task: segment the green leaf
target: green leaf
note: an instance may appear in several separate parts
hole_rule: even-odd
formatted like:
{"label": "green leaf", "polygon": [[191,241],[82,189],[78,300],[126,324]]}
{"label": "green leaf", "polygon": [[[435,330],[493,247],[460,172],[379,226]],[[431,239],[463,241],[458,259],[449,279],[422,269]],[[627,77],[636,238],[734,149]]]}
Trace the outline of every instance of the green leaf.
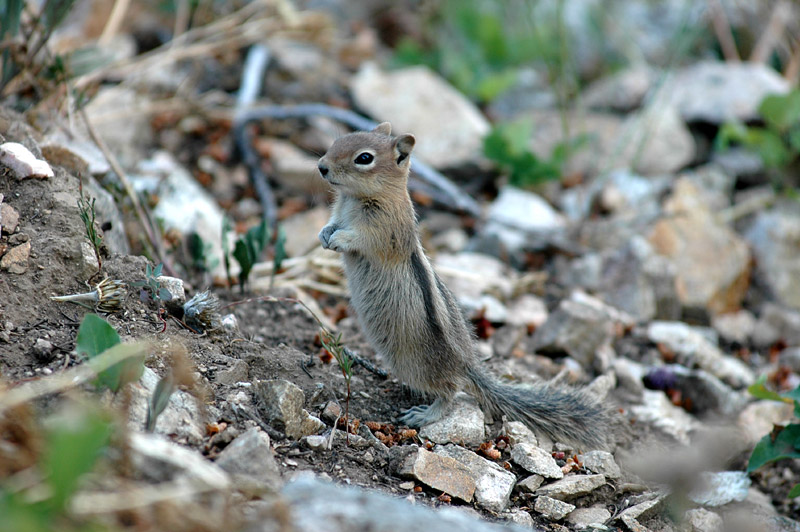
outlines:
{"label": "green leaf", "polygon": [[163,263],[159,263],[152,272],[152,277],[156,277],[156,278],[162,275]]}
{"label": "green leaf", "polygon": [[789,131],[788,136],[789,145],[795,153],[796,157],[800,152],[800,125],[793,128]]}
{"label": "green leaf", "polygon": [[795,403],[800,402],[800,385],[794,389],[790,391],[780,394],[781,398],[785,400],[791,400],[795,402]]}
{"label": "green leaf", "polygon": [[752,128],[749,132],[748,138],[748,142],[756,147],[766,166],[778,168],[785,165],[792,160],[792,156],[781,138],[777,133],[770,130],[764,130]]}
{"label": "green leaf", "polygon": [[754,397],[760,399],[765,399],[783,402],[788,402],[785,398],[778,393],[768,389],[766,386],[767,375],[762,375],[757,381],[748,387],[747,391]]}
{"label": "green leaf", "polygon": [[88,313],[84,318],[79,328],[76,341],[76,352],[90,359],[95,357],[106,350],[120,343],[120,338],[117,332],[107,321],[92,313]]}
{"label": "green leaf", "polygon": [[158,291],[158,298],[162,301],[166,302],[171,300],[172,299],[172,295],[169,290],[163,287],[161,287]]}
{"label": "green leaf", "polygon": [[796,89],[784,95],[771,95],[764,98],[760,105],[759,110],[768,126],[781,132],[785,131],[789,128],[800,123],[800,90]]}
{"label": "green leaf", "polygon": [[162,413],[168,404],[170,398],[175,389],[173,374],[170,372],[162,378],[158,382],[151,398],[148,404],[147,416],[145,430],[151,433],[155,428],[158,416]]}
{"label": "green leaf", "polygon": [[[117,344],[103,353],[103,356],[113,358],[118,357],[122,360],[104,370],[98,372],[98,376],[96,380],[96,385],[106,387],[115,392],[127,383],[137,381],[142,375],[144,368],[144,363],[147,352],[147,344],[144,342],[132,342],[134,343]],[[99,360],[96,358],[89,363]]]}
{"label": "green leaf", "polygon": [[764,436],[755,447],[749,460],[747,471],[751,472],[768,463],[787,458],[800,458],[800,428],[800,424],[790,424],[783,428],[776,427],[771,433]]}
{"label": "green leaf", "polygon": [[796,484],[789,492],[787,495],[788,498],[795,498],[799,496],[800,496],[800,484]]}
{"label": "green leaf", "polygon": [[266,220],[262,220],[260,224],[250,229],[240,238],[236,241],[233,253],[233,256],[239,264],[241,269],[240,276],[240,287],[243,292],[246,283],[253,266],[259,259],[263,250],[267,245],[271,236]]}
{"label": "green leaf", "polygon": [[112,431],[112,427],[109,417],[98,409],[83,405],[73,405],[58,414],[48,423],[45,450],[42,460],[42,468],[52,491],[51,503],[54,509],[63,509],[76,488],[82,476],[91,470],[102,450],[108,445]]}
{"label": "green leaf", "polygon": [[284,259],[288,257],[285,247],[287,237],[286,232],[283,226],[279,226],[277,232],[277,238],[274,247],[273,270],[275,273],[279,270]]}

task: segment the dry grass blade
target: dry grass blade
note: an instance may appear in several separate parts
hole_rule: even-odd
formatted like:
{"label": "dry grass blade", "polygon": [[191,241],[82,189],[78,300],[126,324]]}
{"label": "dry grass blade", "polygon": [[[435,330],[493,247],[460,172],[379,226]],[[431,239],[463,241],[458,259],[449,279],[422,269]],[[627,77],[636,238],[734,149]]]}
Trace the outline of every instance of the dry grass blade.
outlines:
{"label": "dry grass blade", "polygon": [[750,61],[763,63],[767,62],[776,46],[783,37],[787,24],[792,14],[792,9],[791,2],[784,0],[780,0],[774,5],[768,25],[758,40],[750,57]]}
{"label": "dry grass blade", "polygon": [[737,62],[741,60],[737,49],[729,21],[722,5],[719,0],[708,0],[709,11],[713,28],[719,42],[726,61]]}

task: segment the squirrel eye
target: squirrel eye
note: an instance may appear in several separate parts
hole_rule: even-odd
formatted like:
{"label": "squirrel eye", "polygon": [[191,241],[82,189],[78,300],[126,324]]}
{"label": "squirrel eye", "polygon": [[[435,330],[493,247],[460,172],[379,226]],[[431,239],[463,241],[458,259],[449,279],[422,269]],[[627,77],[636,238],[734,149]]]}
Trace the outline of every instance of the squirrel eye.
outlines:
{"label": "squirrel eye", "polygon": [[366,152],[363,152],[357,156],[354,162],[360,165],[366,165],[370,164],[374,160],[374,156],[370,153]]}

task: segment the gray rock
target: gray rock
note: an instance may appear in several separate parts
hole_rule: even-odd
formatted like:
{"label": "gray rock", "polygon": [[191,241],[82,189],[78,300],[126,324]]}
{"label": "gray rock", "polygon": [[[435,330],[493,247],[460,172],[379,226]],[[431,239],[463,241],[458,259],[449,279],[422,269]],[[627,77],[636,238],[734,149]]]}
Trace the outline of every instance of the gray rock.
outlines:
{"label": "gray rock", "polygon": [[513,446],[523,442],[534,446],[538,446],[538,442],[535,435],[528,426],[521,422],[517,421],[510,421],[504,420],[503,425],[503,432],[509,439],[510,444]]}
{"label": "gray rock", "polygon": [[[298,257],[304,255],[319,245],[317,235],[319,231],[327,222],[330,216],[330,212],[328,208],[320,206],[291,216],[282,221],[282,225],[288,237],[285,244],[285,250],[290,257]],[[316,170],[316,162],[313,170]]]}
{"label": "gray rock", "polygon": [[610,110],[621,112],[629,112],[641,106],[642,102],[656,80],[657,72],[645,66],[636,65],[593,82],[583,91],[582,98],[584,104],[593,109]]}
{"label": "gray rock", "polygon": [[245,361],[228,357],[226,357],[229,366],[225,369],[217,370],[214,376],[214,382],[219,384],[230,385],[240,382],[246,382],[248,378],[249,367]]}
{"label": "gray rock", "polygon": [[655,515],[663,506],[665,500],[664,496],[659,495],[652,499],[639,503],[624,510],[618,514],[616,518],[623,521],[625,518],[645,520]]}
{"label": "gray rock", "polygon": [[747,496],[751,482],[747,474],[742,471],[723,471],[721,472],[704,472],[700,474],[700,485],[688,493],[688,497],[695,503],[713,507],[722,506],[731,502],[744,500]]}
{"label": "gray rock", "polygon": [[505,306],[496,298],[490,295],[483,295],[478,298],[462,297],[458,299],[461,306],[468,316],[474,316],[480,312],[485,318],[492,323],[505,323],[508,318],[508,312]]}
{"label": "gray rock", "polygon": [[434,453],[452,458],[469,468],[476,485],[474,496],[477,505],[493,512],[502,512],[508,504],[510,496],[516,481],[516,476],[495,463],[481,457],[473,452],[456,445],[449,444],[444,446],[439,445],[434,449]]}
{"label": "gray rock", "polygon": [[574,525],[576,529],[581,530],[587,528],[598,528],[589,526],[592,525],[601,525],[611,518],[611,514],[604,506],[593,506],[588,508],[578,508],[569,514],[567,518],[568,522]]}
{"label": "gray rock", "polygon": [[793,418],[793,405],[791,404],[768,400],[758,400],[747,405],[740,413],[737,419],[737,425],[750,443],[753,446],[767,434],[771,432],[775,425],[784,425],[790,422]]}
{"label": "gray rock", "polygon": [[504,300],[510,296],[512,291],[512,282],[517,276],[507,265],[498,259],[486,254],[471,252],[463,252],[456,254],[439,253],[434,260],[434,266],[437,272],[448,287],[459,300],[465,299],[470,300],[479,299],[483,294],[493,295],[499,300]]}
{"label": "gray rock", "polygon": [[644,390],[642,379],[646,375],[646,370],[644,366],[625,357],[618,357],[612,363],[612,368],[616,376],[620,388],[624,389],[635,397],[640,397]]}
{"label": "gray rock", "polygon": [[[263,146],[269,153],[269,157],[273,170],[272,177],[288,190],[297,193],[302,193],[323,196],[328,191],[329,185],[321,178],[317,168],[318,158],[303,151],[290,142],[277,139],[270,139],[265,141]],[[318,211],[327,211],[326,207],[319,207],[303,213],[313,213],[308,215],[316,223],[321,215]],[[303,238],[300,244],[305,246],[308,240]],[[305,233],[310,233],[312,228],[303,228]],[[297,225],[293,224],[291,229],[298,229]],[[322,224],[323,226],[327,220],[327,215]],[[314,236],[319,231],[317,227]],[[287,234],[292,234],[287,228]],[[287,239],[288,245],[292,239]],[[293,254],[289,256],[299,256]]]}
{"label": "gray rock", "polygon": [[574,505],[555,499],[545,496],[538,496],[534,505],[534,510],[551,520],[556,521],[560,520],[567,516],[572,511],[576,508]]}
{"label": "gray rock", "polygon": [[800,242],[800,212],[785,210],[769,210],[758,213],[749,228],[745,233],[745,237],[752,247],[757,266],[756,271],[778,301],[789,307],[800,308],[800,283],[796,282],[800,274],[800,263],[797,259],[798,240]]}
{"label": "gray rock", "polygon": [[485,415],[474,398],[465,394],[458,394],[448,410],[442,418],[421,428],[418,436],[422,439],[428,439],[438,444],[453,443],[471,446],[478,446],[486,440],[485,429]]}
{"label": "gray rock", "polygon": [[741,388],[747,386],[753,382],[755,378],[751,369],[741,361],[731,356],[725,356],[718,347],[710,342],[701,334],[683,322],[654,321],[647,327],[647,336],[650,341],[663,344],[676,354],[680,363],[688,367],[696,366],[708,372],[736,388]]}
{"label": "gray rock", "polygon": [[501,515],[500,517],[523,528],[530,529],[534,528],[535,524],[532,517],[527,511],[521,510],[513,510]]}
{"label": "gray rock", "polygon": [[790,310],[771,303],[767,303],[762,306],[760,315],[753,333],[752,339],[755,346],[761,348],[769,347],[777,341],[782,340],[789,346],[800,346],[800,312],[794,310]]}
{"label": "gray rock", "polygon": [[605,484],[606,480],[605,476],[601,474],[593,474],[591,475],[569,475],[555,482],[543,486],[536,490],[536,494],[540,496],[546,496],[562,500],[569,500],[589,493]]}
{"label": "gray rock", "polygon": [[786,366],[794,372],[796,373],[800,373],[800,347],[790,347],[781,351],[779,357],[779,365]]}
{"label": "gray rock", "polygon": [[55,347],[51,342],[43,338],[38,338],[35,342],[32,351],[35,357],[40,361],[47,362],[51,360],[53,351]]}
{"label": "gray rock", "polygon": [[540,298],[531,294],[523,294],[508,305],[508,314],[506,324],[530,327],[536,328],[540,326],[547,320],[548,312],[545,302]]}
{"label": "gray rock", "polygon": [[[368,530],[435,530],[439,532],[462,532],[466,530],[473,532],[520,532],[525,529],[508,524],[495,524],[472,516],[455,508],[444,507],[435,509],[422,505],[416,505],[395,497],[369,490],[332,484],[307,475],[301,475],[289,482],[282,491],[284,506],[290,515],[286,518],[296,532],[352,532]],[[263,518],[258,520],[247,532],[267,532]],[[271,521],[275,521],[274,512]]]}
{"label": "gray rock", "polygon": [[222,468],[206,459],[198,451],[192,450],[166,439],[162,436],[148,433],[131,432],[129,442],[130,459],[134,469],[138,475],[151,482],[181,481],[188,483],[194,487],[210,489],[214,491],[225,491],[232,485],[229,476]]}
{"label": "gray rock", "polygon": [[[176,390],[170,397],[166,407],[157,419],[154,432],[171,437],[175,441],[192,445],[200,445],[204,440],[206,423],[211,421],[208,414],[199,407],[197,399],[190,394],[182,390]],[[131,400],[129,414],[129,425],[132,430],[143,430],[146,424],[148,404],[160,379],[152,369],[146,367],[138,383],[134,383],[130,388],[131,392]]]}
{"label": "gray rock", "polygon": [[577,360],[584,368],[591,368],[597,351],[601,346],[610,344],[614,336],[614,321],[606,312],[592,305],[565,298],[542,326],[536,329],[532,341],[534,349],[541,352],[565,353]]}
{"label": "gray rock", "polygon": [[511,457],[514,462],[524,469],[532,473],[538,474],[544,477],[554,479],[559,479],[563,478],[563,472],[554,459],[551,454],[536,446],[529,443],[519,443],[512,448]]}
{"label": "gray rock", "polygon": [[735,312],[720,314],[713,316],[711,322],[713,327],[723,339],[729,342],[736,342],[740,344],[747,344],[755,330],[756,326],[756,320],[752,313],[744,309]]}
{"label": "gray rock", "polygon": [[[194,232],[198,234],[206,244],[211,244],[209,255],[218,258],[218,266],[211,274],[221,277],[225,276],[221,234],[223,213],[214,197],[196,182],[190,173],[176,161],[172,155],[163,151],[155,153],[150,159],[141,159],[130,177],[137,191],[146,191],[159,198],[159,202],[153,210],[153,217],[163,220],[165,229],[174,229],[185,235]],[[232,274],[238,273],[238,266],[233,265],[236,269]]]}
{"label": "gray rock", "polygon": [[684,522],[687,528],[685,532],[724,532],[724,523],[722,517],[714,512],[701,508],[689,510],[684,514]]}
{"label": "gray rock", "polygon": [[240,435],[220,453],[216,460],[216,464],[231,475],[248,477],[269,488],[276,491],[281,485],[281,478],[280,471],[270,447],[270,439],[268,435],[254,426]]}
{"label": "gray rock", "polygon": [[265,407],[267,421],[278,429],[283,431],[289,438],[298,439],[307,435],[315,434],[324,427],[324,423],[316,417],[310,415],[303,407],[305,403],[305,396],[301,389],[289,381],[278,379],[275,380],[259,381],[254,382],[256,393],[263,403]]}
{"label": "gray rock", "polygon": [[[80,171],[85,171],[94,176],[101,176],[112,170],[110,165],[102,152],[95,143],[73,130],[69,136],[59,129],[47,133],[41,144],[41,149],[47,160],[51,160],[51,156],[55,152],[59,153],[59,157],[53,163],[64,167],[71,173],[76,174]],[[68,163],[64,159],[72,160]]]}
{"label": "gray rock", "polygon": [[587,184],[569,189],[562,192],[559,205],[570,220],[576,222],[584,220],[592,214],[592,210],[600,207],[611,216],[622,220],[656,216],[660,210],[660,198],[669,187],[672,180],[665,176],[644,177],[624,168],[618,168],[598,176]]}
{"label": "gray rock", "polygon": [[175,277],[162,275],[156,278],[156,281],[160,283],[160,286],[168,291],[170,295],[170,297],[166,304],[169,308],[178,308],[183,306],[186,301],[186,297],[185,293],[183,280]]}
{"label": "gray rock", "polygon": [[622,474],[620,469],[611,453],[605,451],[595,450],[580,455],[579,459],[583,466],[594,473],[601,474],[610,479],[616,479],[621,478]]}
{"label": "gray rock", "polygon": [[684,120],[688,122],[700,121],[720,124],[734,119],[743,122],[759,119],[758,107],[765,96],[772,94],[782,94],[789,91],[791,84],[770,67],[762,63],[705,61],[693,64],[677,72],[672,79],[663,85],[661,90],[665,103],[675,106]]}
{"label": "gray rock", "polygon": [[[153,135],[149,114],[131,111],[120,114],[120,110],[133,110],[144,107],[148,102],[147,98],[132,88],[121,85],[108,85],[100,88],[97,93],[84,108],[89,120],[99,137],[103,139],[112,153],[118,157],[123,167],[127,169],[133,168],[143,159]],[[90,138],[83,128],[79,128],[86,138]]]}
{"label": "gray rock", "polygon": [[677,269],[677,294],[683,306],[692,309],[706,309],[713,313],[723,313],[738,309],[748,286],[750,270],[750,254],[746,243],[726,225],[720,222],[708,205],[699,188],[685,177],[676,181],[672,195],[664,202],[664,217],[656,223],[649,237],[649,241],[657,252],[671,259]]}
{"label": "gray rock", "polygon": [[400,477],[414,479],[436,490],[443,491],[468,503],[472,501],[476,488],[476,482],[469,468],[456,460],[447,456],[443,456],[420,448],[415,448],[400,462],[397,468],[397,473]]}
{"label": "gray rock", "polygon": [[538,488],[542,485],[545,480],[543,476],[537,474],[533,474],[518,482],[517,481],[516,487],[518,490],[527,493],[535,493]]}
{"label": "gray rock", "polygon": [[310,435],[308,436],[304,436],[301,441],[305,443],[309,448],[315,451],[321,451],[328,450],[328,446],[329,438],[324,435]]}
{"label": "gray rock", "polygon": [[396,133],[413,133],[417,139],[416,155],[437,168],[455,167],[478,160],[482,151],[482,139],[490,130],[490,124],[473,104],[438,75],[426,67],[421,66],[401,69],[390,72],[382,72],[372,64],[367,64],[353,77],[351,91],[357,106],[379,121],[390,121]]}

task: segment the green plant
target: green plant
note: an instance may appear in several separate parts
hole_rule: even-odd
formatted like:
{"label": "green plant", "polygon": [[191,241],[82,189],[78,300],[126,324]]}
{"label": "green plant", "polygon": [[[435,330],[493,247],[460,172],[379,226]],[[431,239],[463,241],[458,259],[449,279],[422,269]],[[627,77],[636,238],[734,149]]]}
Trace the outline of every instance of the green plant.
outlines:
{"label": "green plant", "polygon": [[163,287],[158,279],[162,275],[163,264],[159,264],[153,268],[149,263],[146,265],[145,280],[132,282],[130,286],[139,287],[142,289],[141,299],[148,297],[157,303],[169,301],[171,298],[171,294],[167,289]]}
{"label": "green plant", "polygon": [[[772,431],[761,439],[755,447],[748,462],[747,471],[752,472],[766,464],[788,458],[800,458],[800,423],[791,423],[785,426],[775,425]],[[778,393],[768,389],[766,385],[766,376],[762,376],[759,380],[748,388],[748,392],[756,398],[778,401],[794,405],[794,414],[796,418],[800,418],[800,386],[788,392]],[[800,484],[796,484],[789,492],[788,497],[793,498],[800,495]]]}
{"label": "green plant", "polygon": [[78,202],[79,214],[84,226],[85,236],[93,248],[98,265],[98,271],[102,270],[102,262],[100,252],[100,248],[102,244],[103,237],[97,232],[96,219],[96,210],[95,208],[96,198],[89,198],[84,195],[82,180],[79,186],[79,197]]}
{"label": "green plant", "polygon": [[90,361],[101,354],[114,352],[120,354],[127,353],[132,355],[100,372],[95,383],[98,387],[106,387],[116,393],[126,383],[138,380],[143,373],[146,350],[144,343],[138,342],[122,344],[119,336],[115,329],[105,320],[96,315],[90,313],[85,316],[79,328],[76,340],[76,352]]}
{"label": "green plant", "polygon": [[44,427],[36,427],[43,438],[43,447],[35,468],[36,474],[26,476],[27,480],[10,478],[0,484],[0,532],[90,531],[107,530],[104,526],[80,521],[71,517],[68,511],[69,502],[85,475],[93,470],[98,459],[109,445],[114,427],[110,413],[96,406],[85,403],[71,402],[44,422]]}
{"label": "green plant", "polygon": [[722,150],[726,149],[732,144],[740,144],[755,150],[760,156],[767,167],[781,169],[800,161],[800,89],[795,89],[785,95],[772,95],[765,97],[758,108],[764,122],[764,126],[747,126],[738,122],[728,122],[721,127],[715,142],[715,148]]}
{"label": "green plant", "polygon": [[191,261],[191,266],[193,269],[204,273],[212,271],[219,263],[219,259],[211,254],[213,247],[210,242],[206,242],[195,232],[189,234],[187,241],[188,249]]}
{"label": "green plant", "polygon": [[350,421],[349,412],[349,406],[351,395],[351,382],[353,371],[354,359],[348,354],[347,350],[341,343],[341,333],[333,334],[324,328],[321,331],[320,338],[324,347],[334,358],[337,362],[342,372],[346,385],[345,413],[344,422],[346,437],[346,442],[349,446],[349,425]]}
{"label": "green plant", "polygon": [[532,123],[526,120],[497,124],[484,139],[484,153],[486,157],[495,162],[509,177],[509,181],[512,185],[523,187],[536,185],[546,181],[560,179],[563,166],[571,153],[585,145],[589,138],[586,134],[567,141],[559,143],[554,149],[549,159],[543,159],[535,155],[529,147],[533,129]]}
{"label": "green plant", "polygon": [[[233,256],[240,266],[239,283],[241,293],[244,293],[244,288],[254,265],[259,260],[262,253],[272,239],[272,233],[265,219],[259,225],[251,228],[235,242]],[[279,227],[274,245],[273,267],[273,279],[275,272],[279,269],[282,262],[286,258],[285,247],[286,234]],[[223,233],[224,241],[227,241],[225,225],[223,223]],[[226,256],[226,269],[230,268]]]}

